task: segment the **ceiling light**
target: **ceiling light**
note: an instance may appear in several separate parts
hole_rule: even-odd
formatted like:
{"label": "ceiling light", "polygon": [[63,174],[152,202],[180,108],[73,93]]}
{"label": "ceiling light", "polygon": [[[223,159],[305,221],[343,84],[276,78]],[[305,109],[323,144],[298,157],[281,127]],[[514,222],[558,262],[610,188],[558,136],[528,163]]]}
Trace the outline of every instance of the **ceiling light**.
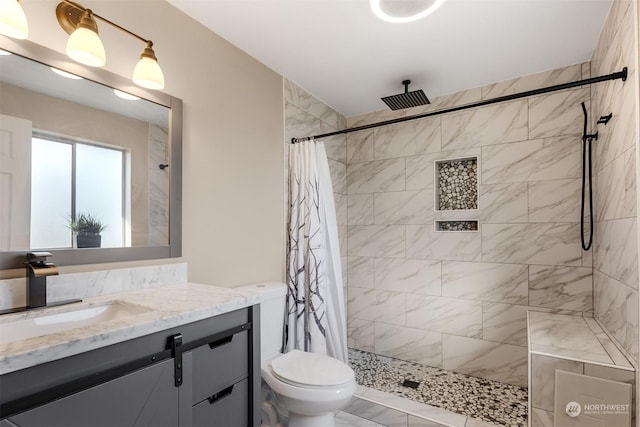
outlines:
{"label": "ceiling light", "polygon": [[134,70],[133,77],[133,81],[140,86],[151,89],[164,89],[164,77],[152,47],[152,42],[149,41],[141,56],[141,57]]}
{"label": "ceiling light", "polygon": [[95,18],[100,20],[146,43],[146,47],[143,52],[139,61],[134,69],[133,78],[134,83],[149,89],[164,89],[164,77],[161,69],[157,61],[152,42],[89,10],[72,1],[64,0],[56,7],[56,16],[61,27],[70,35],[67,45],[67,53],[69,57],[81,63],[91,66],[103,66],[106,61],[106,57],[103,45],[98,36],[98,30]]}
{"label": "ceiling light", "polygon": [[140,98],[134,95],[121,91],[117,89],[114,89],[114,91],[115,95],[123,99],[128,100],[139,100]]}
{"label": "ceiling light", "polygon": [[442,5],[445,0],[370,0],[370,6],[375,15],[379,18],[385,21],[395,23],[404,23],[414,21],[425,17],[432,13]]}
{"label": "ceiling light", "polygon": [[78,80],[82,79],[82,77],[76,75],[59,69],[54,67],[50,67],[51,70],[55,73],[63,77],[71,79]]}
{"label": "ceiling light", "polygon": [[0,0],[0,34],[13,38],[20,39],[26,39],[28,35],[28,26],[25,14],[22,8],[18,2],[18,0]]}
{"label": "ceiling light", "polygon": [[66,52],[68,56],[76,61],[89,66],[96,67],[101,67],[105,65],[106,61],[106,56],[104,47],[98,35],[98,30],[96,22],[90,9],[86,9],[82,15],[75,29],[71,34],[67,42],[66,48]]}

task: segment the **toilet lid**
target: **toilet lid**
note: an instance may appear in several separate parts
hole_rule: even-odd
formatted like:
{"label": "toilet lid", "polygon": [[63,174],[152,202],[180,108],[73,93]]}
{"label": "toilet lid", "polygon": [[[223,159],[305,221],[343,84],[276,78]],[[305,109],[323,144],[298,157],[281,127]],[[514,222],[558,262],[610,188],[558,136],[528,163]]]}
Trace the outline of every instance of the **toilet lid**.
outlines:
{"label": "toilet lid", "polygon": [[346,364],[336,359],[324,355],[305,352],[297,350],[293,350],[271,361],[272,371],[283,380],[293,383],[314,386],[331,386],[342,385],[354,379],[354,371]]}

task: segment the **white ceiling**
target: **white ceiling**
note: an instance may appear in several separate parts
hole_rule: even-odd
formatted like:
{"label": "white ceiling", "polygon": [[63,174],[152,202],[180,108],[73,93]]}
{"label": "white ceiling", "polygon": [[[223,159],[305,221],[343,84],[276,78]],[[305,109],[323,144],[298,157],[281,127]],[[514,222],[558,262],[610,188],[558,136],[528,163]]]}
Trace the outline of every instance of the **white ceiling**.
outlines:
{"label": "white ceiling", "polygon": [[419,21],[401,24],[383,22],[373,15],[366,0],[167,0],[172,4],[246,52],[346,116],[387,109],[380,97],[403,92],[402,79],[412,79],[410,90],[422,89],[430,98],[466,89],[590,60],[612,0],[448,0],[433,14]]}

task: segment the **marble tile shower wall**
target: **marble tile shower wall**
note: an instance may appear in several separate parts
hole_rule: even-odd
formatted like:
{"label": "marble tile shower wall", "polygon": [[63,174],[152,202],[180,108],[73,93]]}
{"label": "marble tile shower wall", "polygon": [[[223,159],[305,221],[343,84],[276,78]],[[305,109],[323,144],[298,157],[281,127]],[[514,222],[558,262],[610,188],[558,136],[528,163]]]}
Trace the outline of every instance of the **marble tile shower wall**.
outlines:
{"label": "marble tile shower wall", "polygon": [[628,67],[629,77],[625,83],[619,80],[592,86],[592,116],[595,122],[602,115],[613,113],[613,118],[607,126],[593,125],[600,136],[594,144],[594,209],[595,231],[593,253],[594,315],[637,364],[639,360],[639,350],[638,267],[636,143],[637,139],[636,118],[638,113],[636,105],[636,90],[637,78],[635,54],[638,48],[635,39],[634,12],[636,2],[628,0],[615,0],[612,6],[594,53],[591,65],[593,75],[599,75],[621,70],[624,66]]}
{"label": "marble tile shower wall", "polygon": [[[289,212],[288,183],[288,152],[291,140],[294,136],[298,138],[332,132],[346,128],[346,119],[334,110],[287,79],[284,79],[285,121],[285,139],[284,144],[285,166],[285,180],[284,184],[285,198],[285,212]],[[338,228],[343,269],[343,281],[346,293],[347,275],[347,257],[347,203],[346,180],[346,135],[340,135],[324,139],[332,181]]]}
{"label": "marble tile shower wall", "polygon": [[169,153],[168,152],[168,130],[155,125],[150,125],[148,174],[149,184],[149,246],[167,245],[169,241],[169,170],[159,168],[159,164],[168,164]]}
{"label": "marble tile shower wall", "polygon": [[[355,348],[518,385],[527,384],[526,310],[531,309],[583,315],[592,315],[592,293],[591,252],[583,253],[580,243],[580,196],[582,113],[580,102],[590,103],[589,87],[575,89],[348,134],[346,155],[348,308],[349,345]],[[350,127],[590,77],[588,62],[434,99],[432,105],[399,112],[384,111],[346,119]],[[434,212],[434,162],[441,159],[477,157],[479,176],[479,210],[463,212]],[[479,219],[479,232],[434,232],[435,219]]]}

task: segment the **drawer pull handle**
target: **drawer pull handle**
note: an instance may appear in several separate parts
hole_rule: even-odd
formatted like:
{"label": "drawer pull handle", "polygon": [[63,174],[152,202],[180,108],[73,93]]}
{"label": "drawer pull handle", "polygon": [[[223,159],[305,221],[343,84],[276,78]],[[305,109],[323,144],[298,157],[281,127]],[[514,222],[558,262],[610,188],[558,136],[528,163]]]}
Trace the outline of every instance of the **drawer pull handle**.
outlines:
{"label": "drawer pull handle", "polygon": [[212,405],[216,402],[226,397],[231,395],[233,391],[234,385],[231,386],[207,398],[208,402]]}
{"label": "drawer pull handle", "polygon": [[208,344],[210,348],[210,349],[214,349],[230,343],[232,342],[234,335],[230,335],[230,336],[225,337],[215,341]]}

